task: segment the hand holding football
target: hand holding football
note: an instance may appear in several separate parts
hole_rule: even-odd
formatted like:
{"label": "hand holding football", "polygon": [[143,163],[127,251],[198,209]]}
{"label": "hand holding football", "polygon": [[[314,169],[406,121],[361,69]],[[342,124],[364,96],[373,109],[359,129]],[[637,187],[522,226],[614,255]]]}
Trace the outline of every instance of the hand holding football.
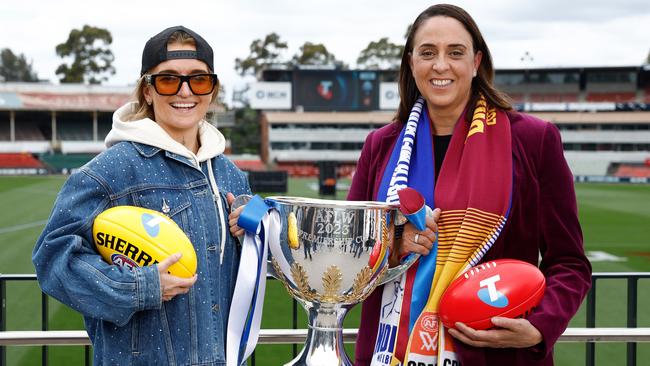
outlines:
{"label": "hand holding football", "polygon": [[456,322],[461,322],[474,329],[481,330],[493,327],[491,319],[496,316],[511,318],[523,317],[541,301],[545,288],[545,278],[538,268],[528,263],[512,259],[501,259],[480,264],[466,271],[453,281],[442,296],[439,307],[439,316],[446,328],[454,328]]}

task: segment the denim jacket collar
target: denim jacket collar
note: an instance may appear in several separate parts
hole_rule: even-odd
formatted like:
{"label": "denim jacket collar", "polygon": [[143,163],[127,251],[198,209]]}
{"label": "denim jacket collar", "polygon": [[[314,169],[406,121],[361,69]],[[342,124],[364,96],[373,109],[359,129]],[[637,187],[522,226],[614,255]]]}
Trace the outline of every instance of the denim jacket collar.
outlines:
{"label": "denim jacket collar", "polygon": [[161,150],[163,150],[161,148],[153,146],[135,142],[132,142],[132,144],[135,148],[138,153],[144,157],[151,158]]}
{"label": "denim jacket collar", "polygon": [[191,166],[195,168],[199,168],[197,163],[195,163],[190,159],[184,156],[153,146],[136,142],[131,142],[131,143],[139,154],[146,158],[151,158],[158,154],[161,150],[164,151],[165,156],[169,158],[180,162],[187,165]]}

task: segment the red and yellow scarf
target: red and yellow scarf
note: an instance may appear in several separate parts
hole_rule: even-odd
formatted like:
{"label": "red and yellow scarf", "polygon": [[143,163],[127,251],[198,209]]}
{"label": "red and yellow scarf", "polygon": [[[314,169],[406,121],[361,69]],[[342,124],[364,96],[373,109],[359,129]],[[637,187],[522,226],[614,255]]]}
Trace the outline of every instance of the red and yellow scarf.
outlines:
{"label": "red and yellow scarf", "polygon": [[507,114],[488,105],[482,95],[475,105],[471,124],[466,123],[463,114],[456,125],[436,183],[434,188],[431,132],[425,104],[422,98],[416,102],[396,144],[382,179],[377,200],[395,202],[396,191],[407,186],[417,189],[425,198],[427,205],[442,208],[442,213],[438,222],[439,230],[437,242],[429,255],[421,258],[401,278],[384,286],[378,333],[372,365],[408,365],[410,360],[418,364],[443,364],[444,360],[456,360],[453,345],[447,332],[439,321],[437,312],[439,299],[452,280],[466,269],[478,263],[497,238],[506,222],[511,202],[512,184],[512,153],[510,125]]}

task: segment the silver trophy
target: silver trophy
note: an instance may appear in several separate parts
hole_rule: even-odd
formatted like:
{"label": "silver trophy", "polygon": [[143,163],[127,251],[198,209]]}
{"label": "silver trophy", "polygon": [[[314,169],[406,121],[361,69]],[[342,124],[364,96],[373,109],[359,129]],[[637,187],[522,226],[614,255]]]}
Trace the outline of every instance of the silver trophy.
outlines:
{"label": "silver trophy", "polygon": [[270,244],[272,274],[282,282],[287,290],[307,310],[309,325],[306,342],[300,354],[287,365],[331,366],[336,365],[353,365],[344,351],[342,327],[345,315],[352,306],[362,301],[379,285],[394,279],[403,273],[418,257],[412,255],[405,263],[393,268],[388,268],[388,248],[392,248],[395,221],[399,219],[397,206],[379,202],[340,201],[291,197],[268,197],[265,202],[279,211],[281,221],[280,240]]}

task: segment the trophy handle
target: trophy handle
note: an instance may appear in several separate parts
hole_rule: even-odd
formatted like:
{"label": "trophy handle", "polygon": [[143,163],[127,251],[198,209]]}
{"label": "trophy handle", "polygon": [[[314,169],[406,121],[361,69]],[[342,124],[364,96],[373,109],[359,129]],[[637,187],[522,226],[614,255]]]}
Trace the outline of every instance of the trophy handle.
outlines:
{"label": "trophy handle", "polygon": [[395,267],[389,268],[386,271],[383,277],[379,279],[378,284],[381,285],[394,280],[408,270],[408,268],[420,258],[420,254],[416,253],[410,253],[401,264]]}
{"label": "trophy handle", "polygon": [[[251,200],[253,196],[247,194],[243,194],[238,196],[237,196],[233,202],[230,208],[230,212],[234,211],[238,208],[245,205]],[[239,240],[240,245],[243,244],[244,237],[242,234],[241,236],[237,236],[238,242]]]}
{"label": "trophy handle", "polygon": [[252,198],[252,196],[247,194],[243,194],[238,196],[237,196],[233,202],[230,209],[230,212],[232,212],[241,206],[246,205]]}

